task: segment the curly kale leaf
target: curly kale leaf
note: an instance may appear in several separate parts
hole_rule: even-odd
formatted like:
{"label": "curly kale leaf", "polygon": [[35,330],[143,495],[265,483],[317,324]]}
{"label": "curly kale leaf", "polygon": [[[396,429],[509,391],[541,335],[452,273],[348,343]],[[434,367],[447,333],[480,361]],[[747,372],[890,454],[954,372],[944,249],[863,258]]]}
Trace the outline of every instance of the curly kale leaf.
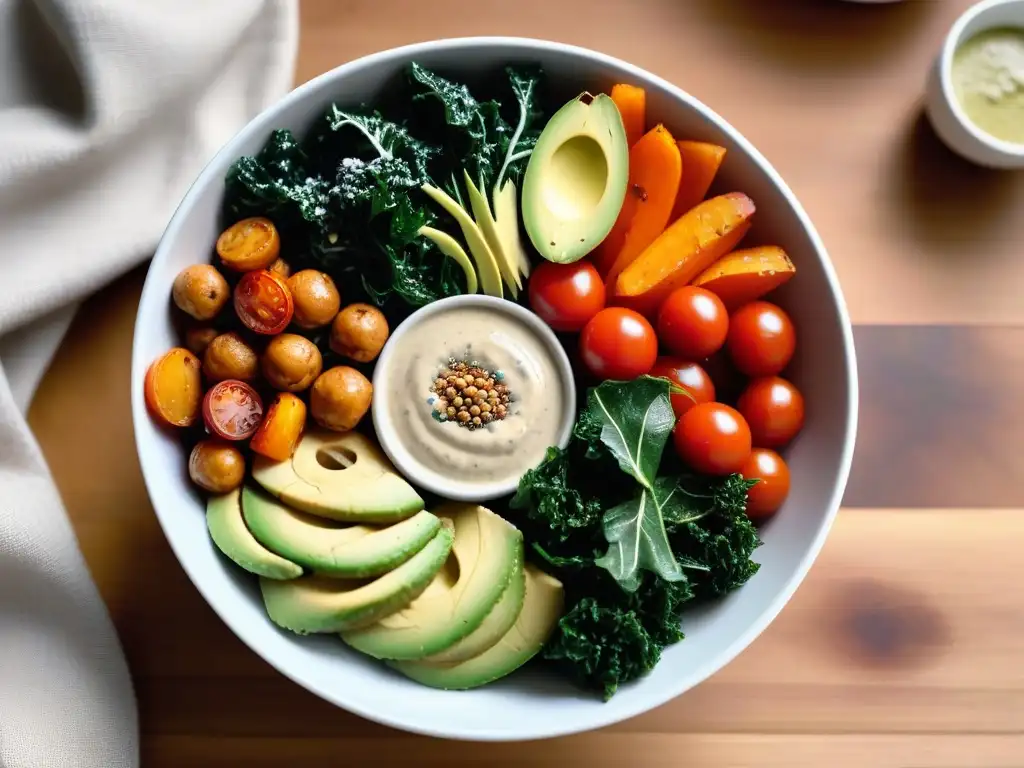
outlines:
{"label": "curly kale leaf", "polygon": [[311,224],[318,230],[325,230],[329,212],[328,184],[321,178],[312,173],[309,159],[302,147],[289,130],[280,129],[272,132],[262,149],[254,156],[244,156],[237,159],[228,170],[225,181],[226,187],[222,205],[224,223],[228,224],[250,216],[265,216],[271,218],[280,229],[287,230]]}
{"label": "curly kale leaf", "polygon": [[513,509],[524,510],[530,520],[548,530],[542,541],[566,542],[576,531],[594,530],[599,525],[603,511],[603,504],[600,496],[588,493],[585,486],[574,482],[570,470],[572,462],[570,452],[556,447],[550,447],[543,462],[537,467],[523,475],[510,505]]}
{"label": "curly kale leaf", "polygon": [[696,597],[703,599],[723,595],[745,584],[758,570],[760,565],[751,559],[755,549],[762,544],[756,528],[746,515],[746,493],[756,481],[746,480],[737,473],[723,479],[711,481],[694,477],[680,477],[680,487],[692,502],[687,515],[666,522],[670,540],[677,555],[702,564],[705,570],[692,573],[690,577]]}
{"label": "curly kale leaf", "polygon": [[543,658],[556,663],[583,686],[602,690],[606,700],[611,698],[621,683],[639,677],[655,667],[661,657],[661,647],[644,628],[634,611],[607,606],[596,599],[588,597],[582,599],[560,619],[555,634],[543,650]]}
{"label": "curly kale leaf", "polygon": [[517,181],[525,171],[526,166],[540,133],[539,125],[544,116],[539,107],[542,72],[538,67],[517,69],[509,67],[505,69],[509,80],[510,89],[515,99],[515,106],[508,118],[512,131],[504,131],[499,134],[499,151],[503,159],[502,164],[496,175],[494,188],[499,191],[506,180]]}
{"label": "curly kale leaf", "polygon": [[662,649],[683,639],[680,623],[681,610],[693,595],[686,581],[671,583],[646,573],[637,592],[624,593],[603,569],[591,569],[575,582],[574,592],[581,595],[558,624],[552,637],[543,652],[543,658],[552,661],[565,673],[585,688],[601,691],[607,701],[620,685],[642,677],[658,663]]}
{"label": "curly kale leaf", "polygon": [[464,84],[457,84],[413,62],[409,67],[408,73],[413,90],[413,102],[424,107],[425,119],[432,131],[444,136],[449,150],[449,158],[456,160],[458,165],[434,174],[444,180],[444,186],[455,199],[461,201],[460,184],[465,169],[480,190],[488,190],[503,160],[501,136],[512,132],[501,116],[500,105],[497,101],[478,101]]}

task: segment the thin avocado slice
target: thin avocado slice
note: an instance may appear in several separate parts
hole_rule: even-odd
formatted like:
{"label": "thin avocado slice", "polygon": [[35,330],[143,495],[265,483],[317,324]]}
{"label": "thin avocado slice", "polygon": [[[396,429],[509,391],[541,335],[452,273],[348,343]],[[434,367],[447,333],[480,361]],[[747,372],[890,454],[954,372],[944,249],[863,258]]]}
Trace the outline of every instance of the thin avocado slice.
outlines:
{"label": "thin avocado slice", "polygon": [[503,298],[502,280],[497,261],[480,229],[466,211],[444,191],[431,185],[422,185],[423,191],[445,209],[459,223],[475,262],[481,286],[485,294],[499,298]]}
{"label": "thin avocado slice", "polygon": [[300,634],[335,632],[377,621],[407,605],[423,592],[447,559],[452,545],[453,535],[450,527],[442,526],[428,544],[414,556],[393,570],[371,581],[327,578],[323,576],[310,576],[290,581],[259,580],[266,610],[274,624]]}
{"label": "thin avocado slice", "polygon": [[516,185],[510,181],[506,181],[500,191],[496,189],[493,196],[494,216],[499,236],[505,253],[517,266],[517,271],[525,278],[529,277],[531,270],[530,260],[522,243],[520,232]]}
{"label": "thin avocado slice", "polygon": [[352,647],[375,658],[408,660],[425,658],[449,648],[476,630],[499,601],[523,560],[523,535],[517,528],[486,508],[474,504],[450,503],[435,510],[435,515],[451,521],[455,534],[451,562],[439,572],[427,590],[407,607],[370,626],[342,633],[342,639]]}
{"label": "thin avocado slice", "polygon": [[210,497],[207,503],[206,520],[209,533],[214,543],[222,553],[245,570],[271,580],[290,580],[302,576],[303,570],[301,566],[263,547],[246,527],[242,513],[240,488],[226,493]]}
{"label": "thin avocado slice", "polygon": [[513,297],[516,298],[522,286],[517,267],[506,254],[493,217],[487,199],[476,186],[468,172],[464,170],[464,174],[468,197],[475,221],[481,230],[492,253],[496,258],[501,274]]}
{"label": "thin avocado slice", "polygon": [[434,536],[441,525],[440,519],[428,512],[422,511],[407,519],[388,526],[348,525],[293,510],[262,490],[246,486],[242,493],[242,509],[245,522],[255,539],[268,549],[318,574],[346,578],[362,578],[380,575],[398,566],[424,547]]}
{"label": "thin avocado slice", "polygon": [[523,220],[529,238],[542,257],[556,263],[572,263],[584,257],[605,239],[615,222],[624,201],[628,185],[629,147],[621,115],[613,100],[606,94],[593,95],[585,93],[562,106],[550,119],[542,131],[528,163],[523,182],[522,201]]}
{"label": "thin avocado slice", "polygon": [[564,588],[557,579],[529,564],[526,567],[526,592],[522,609],[513,627],[493,646],[479,655],[462,662],[451,664],[442,664],[425,661],[389,661],[389,665],[411,679],[431,687],[449,690],[463,690],[480,687],[510,674],[533,658],[546,644],[564,611]]}
{"label": "thin avocado slice", "polygon": [[394,467],[374,441],[359,432],[339,433],[314,427],[304,434],[291,458],[279,463],[258,454],[253,461],[253,478],[268,492],[293,508],[315,515],[337,520],[365,523],[395,522],[410,517],[424,508],[424,501],[411,485],[395,471]]}
{"label": "thin avocado slice", "polygon": [[452,237],[443,231],[427,226],[423,226],[418,230],[418,234],[432,240],[445,255],[455,260],[463,270],[467,281],[467,293],[474,294],[478,289],[478,284],[476,272],[467,254],[460,244]]}
{"label": "thin avocado slice", "polygon": [[476,630],[446,650],[425,658],[425,662],[448,664],[465,661],[482,653],[497,643],[512,627],[516,621],[522,608],[526,589],[526,580],[523,562],[518,562],[514,575],[499,601]]}

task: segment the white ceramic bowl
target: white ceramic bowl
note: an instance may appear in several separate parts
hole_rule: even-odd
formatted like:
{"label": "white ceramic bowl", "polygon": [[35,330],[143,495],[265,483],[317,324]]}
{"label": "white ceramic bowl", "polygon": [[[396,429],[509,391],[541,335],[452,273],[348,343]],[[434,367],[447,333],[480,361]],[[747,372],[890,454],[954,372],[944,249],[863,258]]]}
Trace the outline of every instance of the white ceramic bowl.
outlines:
{"label": "white ceramic bowl", "polygon": [[[857,421],[858,389],[851,325],[836,276],[820,239],[800,203],[766,159],[720,116],[679,88],[632,65],[592,51],[549,42],[504,38],[470,38],[427,42],[380,53],[348,63],[305,84],[253,120],[217,154],[189,190],[170,223],[154,256],[140,302],[133,349],[132,404],[139,458],[151,500],[170,545],[195,586],[228,626],[249,646],[285,675],[327,700],[370,719],[414,732],[473,740],[526,740],[579,732],[614,723],[652,709],[703,681],[736,656],[770,623],[792,595],[819,552],[839,506],[850,470]],[[747,584],[716,605],[686,615],[686,640],[665,651],[659,666],[646,678],[625,686],[607,703],[539,670],[525,669],[498,683],[471,692],[441,692],[412,683],[378,663],[348,650],[333,636],[299,637],[276,628],[265,615],[256,580],[218,554],[206,531],[202,501],[187,479],[185,458],[177,441],[155,426],[144,406],[143,379],[148,363],[178,343],[171,322],[170,288],[177,271],[212,253],[225,172],[237,156],[256,153],[272,129],[283,126],[300,132],[333,100],[355,103],[370,99],[412,59],[470,80],[480,70],[515,61],[540,61],[566,101],[582,91],[606,89],[619,80],[637,83],[647,88],[650,119],[662,121],[677,135],[720,143],[729,150],[716,188],[743,190],[757,203],[756,225],[749,238],[783,245],[797,265],[798,274],[775,297],[792,315],[799,333],[798,351],[788,373],[806,396],[806,427],[788,450],[793,490],[783,509],[763,530],[764,545],[755,552],[762,569]]]}
{"label": "white ceramic bowl", "polygon": [[949,31],[929,73],[926,97],[926,112],[937,134],[952,150],[968,160],[982,166],[999,169],[1024,169],[1024,144],[1011,143],[997,138],[978,128],[967,116],[955,95],[951,75],[953,56],[961,44],[974,35],[985,30],[1001,27],[1024,27],[1024,0],[984,0],[970,8],[958,18]]}

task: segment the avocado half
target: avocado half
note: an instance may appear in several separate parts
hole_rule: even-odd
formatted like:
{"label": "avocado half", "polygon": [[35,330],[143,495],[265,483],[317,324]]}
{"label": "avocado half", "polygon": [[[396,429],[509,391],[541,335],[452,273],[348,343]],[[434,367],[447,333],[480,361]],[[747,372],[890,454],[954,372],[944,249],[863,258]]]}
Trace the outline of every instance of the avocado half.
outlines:
{"label": "avocado half", "polygon": [[260,489],[245,487],[242,492],[242,510],[245,523],[255,539],[266,548],[318,574],[346,578],[359,578],[380,575],[396,567],[420,550],[433,538],[441,524],[437,517],[426,511],[421,511],[406,519],[386,526],[348,525],[293,510]]}
{"label": "avocado half", "polygon": [[525,596],[522,608],[514,625],[498,642],[473,658],[457,663],[440,663],[429,661],[389,661],[389,665],[411,679],[428,686],[448,690],[464,690],[479,687],[511,674],[535,656],[548,641],[564,610],[564,590],[561,582],[528,563],[525,568]]}
{"label": "avocado half", "polygon": [[277,580],[295,579],[303,575],[303,570],[300,565],[265,548],[250,532],[243,519],[240,488],[223,494],[211,496],[207,502],[206,521],[211,539],[222,553],[245,570],[268,579]]}
{"label": "avocado half", "polygon": [[[454,528],[455,541],[452,550],[453,563],[439,571],[433,582],[422,595],[405,608],[374,624],[342,633],[342,639],[353,648],[373,657],[383,659],[421,659],[447,650],[479,628],[497,604],[522,565],[524,557],[523,535],[515,526],[482,506],[460,503],[450,503],[433,510],[442,520],[449,520]],[[451,565],[457,565],[457,576],[452,583]]]}
{"label": "avocado half", "polygon": [[276,625],[300,634],[335,632],[377,621],[409,604],[424,591],[448,557],[453,539],[451,528],[443,525],[428,544],[411,558],[393,570],[371,581],[311,576],[289,581],[259,580],[267,614]]}
{"label": "avocado half", "polygon": [[531,242],[544,259],[557,263],[572,263],[584,257],[605,239],[615,223],[627,192],[629,164],[629,146],[621,115],[609,95],[584,93],[561,107],[549,120],[538,139],[526,169],[522,192],[522,213],[524,225]]}
{"label": "avocado half", "polygon": [[313,429],[303,435],[291,459],[278,462],[259,455],[254,459],[252,477],[268,492],[290,506],[310,514],[337,520],[365,523],[393,522],[410,517],[424,508],[424,501],[410,484],[398,474],[384,453],[369,437],[357,432],[339,433],[321,429]]}

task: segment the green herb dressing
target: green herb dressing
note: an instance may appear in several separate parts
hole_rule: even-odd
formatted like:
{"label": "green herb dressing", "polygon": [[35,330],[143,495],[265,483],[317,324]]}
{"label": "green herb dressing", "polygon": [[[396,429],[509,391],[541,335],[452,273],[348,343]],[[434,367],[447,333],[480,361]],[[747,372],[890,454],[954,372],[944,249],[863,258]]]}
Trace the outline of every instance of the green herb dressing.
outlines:
{"label": "green herb dressing", "polygon": [[956,97],[969,119],[980,129],[997,138],[1008,142],[1024,144],[1024,28],[997,28],[981,32],[965,41],[954,54],[952,69],[952,80]]}

